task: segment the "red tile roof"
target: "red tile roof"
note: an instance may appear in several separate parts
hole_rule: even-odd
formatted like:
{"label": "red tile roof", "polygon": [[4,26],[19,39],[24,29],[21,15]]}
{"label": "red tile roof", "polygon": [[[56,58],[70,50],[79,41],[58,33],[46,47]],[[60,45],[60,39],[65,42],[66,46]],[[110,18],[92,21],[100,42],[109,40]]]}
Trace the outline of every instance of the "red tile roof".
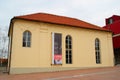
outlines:
{"label": "red tile roof", "polygon": [[78,19],[68,17],[55,15],[51,14],[43,13],[35,13],[37,14],[32,14],[20,16],[13,17],[15,18],[12,19],[16,18],[14,19],[19,19],[30,20],[35,21],[46,22],[56,24],[67,25],[75,27],[85,28],[99,30],[108,31],[108,29],[105,29],[100,27],[86,22]]}

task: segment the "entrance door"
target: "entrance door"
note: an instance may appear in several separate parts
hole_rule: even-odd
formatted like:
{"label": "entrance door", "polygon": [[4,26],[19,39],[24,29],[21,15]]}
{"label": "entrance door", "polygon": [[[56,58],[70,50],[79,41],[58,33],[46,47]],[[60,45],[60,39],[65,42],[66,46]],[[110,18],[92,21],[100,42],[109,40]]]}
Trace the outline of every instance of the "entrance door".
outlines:
{"label": "entrance door", "polygon": [[118,49],[114,49],[115,61],[116,66],[118,64],[120,64],[120,48],[116,48]]}

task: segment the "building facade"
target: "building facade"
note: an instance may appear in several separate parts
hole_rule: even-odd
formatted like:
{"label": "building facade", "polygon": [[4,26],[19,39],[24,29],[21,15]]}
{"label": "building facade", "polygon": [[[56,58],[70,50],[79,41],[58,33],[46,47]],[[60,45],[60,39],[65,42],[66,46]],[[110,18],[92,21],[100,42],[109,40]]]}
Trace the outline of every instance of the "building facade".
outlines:
{"label": "building facade", "polygon": [[103,27],[113,32],[113,44],[114,48],[115,62],[116,64],[120,64],[120,16],[116,15],[113,15],[113,16],[106,19],[106,26]]}
{"label": "building facade", "polygon": [[112,41],[112,33],[106,29],[97,26],[74,18],[72,18],[61,16],[51,14],[43,13],[37,13],[35,14],[34,14],[19,16],[14,17],[11,21],[9,31],[10,45],[9,52],[10,50],[9,65],[9,69],[8,69],[10,74],[30,73],[35,72],[40,72],[57,71],[66,70],[81,69],[86,68],[103,67],[107,67],[114,66],[114,59]]}

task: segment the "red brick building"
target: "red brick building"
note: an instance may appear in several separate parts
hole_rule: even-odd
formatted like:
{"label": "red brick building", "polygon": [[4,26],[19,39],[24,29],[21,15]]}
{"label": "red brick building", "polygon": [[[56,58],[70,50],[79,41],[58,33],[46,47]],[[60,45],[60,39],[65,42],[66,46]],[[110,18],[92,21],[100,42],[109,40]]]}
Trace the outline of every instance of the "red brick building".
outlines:
{"label": "red brick building", "polygon": [[120,64],[120,16],[116,15],[111,16],[113,17],[106,18],[106,26],[103,27],[106,28],[113,32],[113,45],[114,49],[115,59],[116,64]]}
{"label": "red brick building", "polygon": [[0,67],[3,66],[7,66],[8,59],[1,59],[0,57]]}

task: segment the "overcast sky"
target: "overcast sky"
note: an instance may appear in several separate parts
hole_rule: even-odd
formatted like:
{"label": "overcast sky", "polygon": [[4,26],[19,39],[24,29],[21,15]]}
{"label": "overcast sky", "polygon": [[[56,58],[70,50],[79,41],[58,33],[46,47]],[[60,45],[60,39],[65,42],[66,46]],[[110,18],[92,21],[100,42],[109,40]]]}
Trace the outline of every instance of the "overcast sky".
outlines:
{"label": "overcast sky", "polygon": [[42,12],[54,14],[65,16],[76,18],[102,27],[103,26],[105,25],[105,18],[107,18],[113,15],[120,15],[120,0],[0,0],[0,27],[1,27],[9,26],[10,19],[14,17],[15,16],[24,15],[34,13]]}

